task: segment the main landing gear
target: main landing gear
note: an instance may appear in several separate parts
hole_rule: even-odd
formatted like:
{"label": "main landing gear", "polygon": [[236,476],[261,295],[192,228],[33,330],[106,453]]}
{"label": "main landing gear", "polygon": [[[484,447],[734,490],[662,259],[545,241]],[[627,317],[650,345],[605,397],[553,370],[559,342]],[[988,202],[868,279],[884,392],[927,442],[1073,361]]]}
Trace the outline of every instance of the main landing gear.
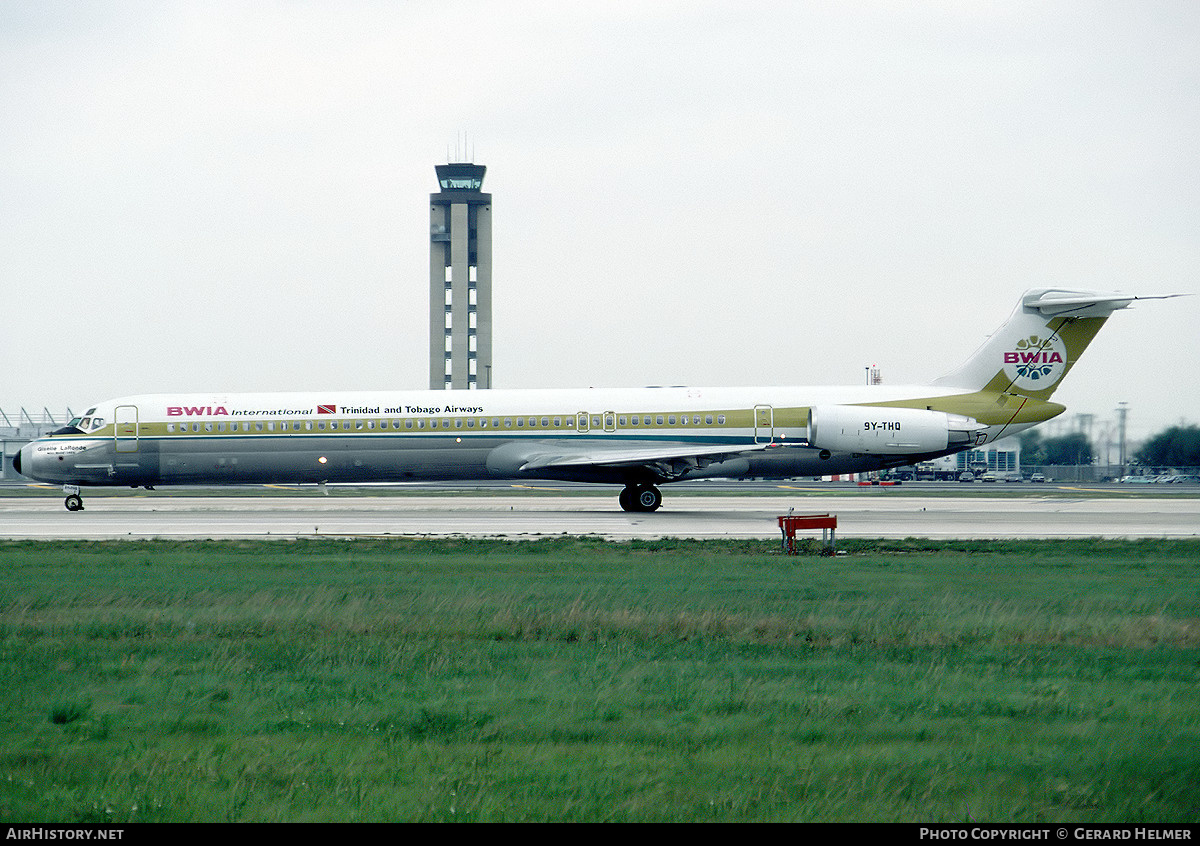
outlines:
{"label": "main landing gear", "polygon": [[652,485],[627,485],[619,495],[619,502],[623,510],[630,512],[653,512],[661,506],[662,496],[658,488]]}

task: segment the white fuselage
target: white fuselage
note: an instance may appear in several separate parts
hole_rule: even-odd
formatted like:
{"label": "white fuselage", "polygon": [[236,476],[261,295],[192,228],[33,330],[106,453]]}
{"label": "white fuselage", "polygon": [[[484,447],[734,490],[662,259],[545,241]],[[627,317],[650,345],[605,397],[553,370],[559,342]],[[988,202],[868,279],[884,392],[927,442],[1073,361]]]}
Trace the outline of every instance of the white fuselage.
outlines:
{"label": "white fuselage", "polygon": [[[151,395],[127,397],[98,404],[73,428],[27,445],[20,454],[20,472],[38,480],[73,485],[133,485],[358,482],[393,482],[417,480],[549,478],[621,483],[658,483],[702,476],[757,476],[773,478],[870,470],[956,450],[944,441],[892,452],[824,449],[809,443],[810,411],[816,407],[852,406],[958,393],[948,389],[863,386],[800,388],[685,388]],[[990,439],[989,429],[976,426],[970,444]],[[870,407],[889,421],[900,412]]]}

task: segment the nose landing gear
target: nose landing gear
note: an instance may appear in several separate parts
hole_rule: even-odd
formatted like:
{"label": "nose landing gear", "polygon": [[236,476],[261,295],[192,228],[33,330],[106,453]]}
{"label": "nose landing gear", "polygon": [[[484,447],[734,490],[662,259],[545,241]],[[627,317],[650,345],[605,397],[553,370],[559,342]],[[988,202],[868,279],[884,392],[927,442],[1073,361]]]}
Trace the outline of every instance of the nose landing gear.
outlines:
{"label": "nose landing gear", "polygon": [[630,512],[653,512],[661,506],[662,496],[658,488],[652,485],[627,485],[619,495],[619,503],[623,510]]}
{"label": "nose landing gear", "polygon": [[68,511],[80,511],[84,509],[82,498],[79,494],[79,487],[72,485],[64,486],[63,490],[66,495],[64,505]]}

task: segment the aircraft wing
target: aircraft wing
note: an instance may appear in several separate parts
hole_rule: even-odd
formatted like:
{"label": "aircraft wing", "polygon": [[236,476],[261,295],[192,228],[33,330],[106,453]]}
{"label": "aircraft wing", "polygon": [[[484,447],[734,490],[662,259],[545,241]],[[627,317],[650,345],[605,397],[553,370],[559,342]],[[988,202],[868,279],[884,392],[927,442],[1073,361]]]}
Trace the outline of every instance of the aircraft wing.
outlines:
{"label": "aircraft wing", "polygon": [[572,443],[561,441],[504,445],[488,459],[489,466],[503,465],[521,475],[557,477],[587,478],[592,475],[638,468],[665,480],[679,477],[689,471],[773,447],[778,444],[708,444],[680,442],[658,443],[647,441],[608,442],[597,440],[586,440]]}

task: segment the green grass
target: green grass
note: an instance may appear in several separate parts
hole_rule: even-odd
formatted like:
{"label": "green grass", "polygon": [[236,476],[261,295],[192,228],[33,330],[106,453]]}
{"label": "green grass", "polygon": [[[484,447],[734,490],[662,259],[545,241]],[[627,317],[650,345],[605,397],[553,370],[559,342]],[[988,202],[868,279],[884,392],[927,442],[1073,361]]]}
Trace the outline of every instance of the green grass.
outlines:
{"label": "green grass", "polygon": [[619,543],[565,537],[538,541],[439,540],[240,542],[0,543],[0,819],[12,821],[612,820],[1194,821],[1200,813],[1200,541],[840,541],[845,557],[784,557],[775,542],[665,541]]}

